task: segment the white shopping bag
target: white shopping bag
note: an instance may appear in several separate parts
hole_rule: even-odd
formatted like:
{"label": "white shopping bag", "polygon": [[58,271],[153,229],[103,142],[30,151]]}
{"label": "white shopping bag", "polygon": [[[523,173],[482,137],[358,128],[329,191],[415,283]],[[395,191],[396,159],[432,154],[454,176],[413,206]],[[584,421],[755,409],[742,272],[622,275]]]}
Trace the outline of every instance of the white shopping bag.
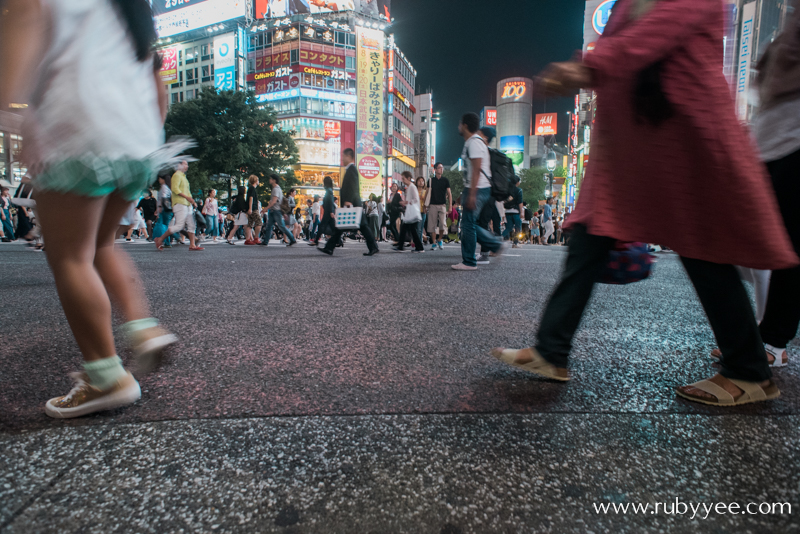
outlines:
{"label": "white shopping bag", "polygon": [[361,224],[361,220],[363,213],[363,207],[342,208],[340,207],[335,210],[335,222],[336,228],[344,230],[349,229],[359,229]]}

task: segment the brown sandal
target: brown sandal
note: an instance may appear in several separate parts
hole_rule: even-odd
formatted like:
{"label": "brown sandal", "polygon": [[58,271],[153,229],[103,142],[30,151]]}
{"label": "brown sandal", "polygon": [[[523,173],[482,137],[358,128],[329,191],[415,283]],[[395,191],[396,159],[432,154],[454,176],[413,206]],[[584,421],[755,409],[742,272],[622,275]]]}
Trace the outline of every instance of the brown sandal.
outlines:
{"label": "brown sandal", "polygon": [[757,382],[750,382],[729,378],[728,380],[738,387],[743,393],[735,398],[727,391],[723,388],[710,380],[704,380],[688,385],[691,387],[698,389],[716,397],[716,402],[707,399],[683,392],[678,387],[676,390],[677,395],[691,401],[713,406],[719,406],[723,407],[734,406],[775,399],[780,396],[780,390],[774,382],[770,381],[767,387],[761,387]]}

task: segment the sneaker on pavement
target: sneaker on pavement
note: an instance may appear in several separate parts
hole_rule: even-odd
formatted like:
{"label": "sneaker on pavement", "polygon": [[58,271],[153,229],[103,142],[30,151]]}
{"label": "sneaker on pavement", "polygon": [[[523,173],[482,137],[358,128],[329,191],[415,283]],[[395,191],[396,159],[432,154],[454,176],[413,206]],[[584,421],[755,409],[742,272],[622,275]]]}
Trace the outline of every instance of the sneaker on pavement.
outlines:
{"label": "sneaker on pavement", "polygon": [[131,404],[140,399],[141,395],[140,386],[130,372],[126,373],[117,383],[107,390],[101,390],[91,385],[88,376],[84,373],[71,373],[70,375],[75,381],[74,387],[67,395],[50,399],[45,406],[45,411],[48,416],[56,418],[74,418],[101,411],[113,409]]}
{"label": "sneaker on pavement", "polygon": [[478,270],[477,266],[469,266],[463,263],[462,263],[457,264],[450,267],[454,270],[467,271],[474,271]]}
{"label": "sneaker on pavement", "polygon": [[420,254],[425,252],[425,250],[423,249],[415,249],[410,252],[413,254]]}
{"label": "sneaker on pavement", "polygon": [[439,242],[439,246],[440,250],[443,250],[443,247],[444,243],[441,239]]}
{"label": "sneaker on pavement", "polygon": [[156,370],[161,366],[165,359],[165,353],[167,349],[179,341],[177,337],[160,327],[158,326],[130,334],[129,342],[133,351],[134,365],[133,369],[136,376],[140,377],[150,373]]}
{"label": "sneaker on pavement", "polygon": [[437,249],[437,244],[434,243],[431,247],[430,251],[436,251]]}
{"label": "sneaker on pavement", "polygon": [[490,262],[489,256],[485,254],[480,254],[478,258],[477,259],[477,264],[484,265],[488,265]]}
{"label": "sneaker on pavement", "polygon": [[188,251],[201,251],[205,250],[204,247],[194,246],[196,247],[189,247]]}

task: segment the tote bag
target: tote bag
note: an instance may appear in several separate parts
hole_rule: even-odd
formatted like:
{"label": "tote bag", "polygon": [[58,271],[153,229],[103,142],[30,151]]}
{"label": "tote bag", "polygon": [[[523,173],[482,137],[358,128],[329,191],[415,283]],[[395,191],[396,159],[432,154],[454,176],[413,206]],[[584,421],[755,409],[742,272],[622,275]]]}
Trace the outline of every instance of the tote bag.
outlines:
{"label": "tote bag", "polygon": [[411,224],[416,223],[422,220],[422,215],[419,207],[414,204],[408,204],[402,218],[403,223]]}
{"label": "tote bag", "polygon": [[336,209],[335,214],[335,224],[337,229],[347,230],[348,229],[360,229],[361,221],[363,214],[363,208],[361,207],[343,208],[341,207]]}

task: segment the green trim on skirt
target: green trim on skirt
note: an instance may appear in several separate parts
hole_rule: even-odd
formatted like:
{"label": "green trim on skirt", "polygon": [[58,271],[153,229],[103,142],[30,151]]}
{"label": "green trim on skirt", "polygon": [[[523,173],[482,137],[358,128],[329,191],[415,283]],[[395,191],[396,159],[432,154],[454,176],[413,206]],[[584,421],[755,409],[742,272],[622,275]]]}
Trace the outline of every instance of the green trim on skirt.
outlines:
{"label": "green trim on skirt", "polygon": [[150,160],[110,160],[97,158],[92,160],[70,159],[50,165],[46,171],[35,178],[32,182],[35,188],[44,191],[53,191],[91,197],[103,197],[115,192],[130,201],[136,200],[147,187],[153,184],[157,173]]}

